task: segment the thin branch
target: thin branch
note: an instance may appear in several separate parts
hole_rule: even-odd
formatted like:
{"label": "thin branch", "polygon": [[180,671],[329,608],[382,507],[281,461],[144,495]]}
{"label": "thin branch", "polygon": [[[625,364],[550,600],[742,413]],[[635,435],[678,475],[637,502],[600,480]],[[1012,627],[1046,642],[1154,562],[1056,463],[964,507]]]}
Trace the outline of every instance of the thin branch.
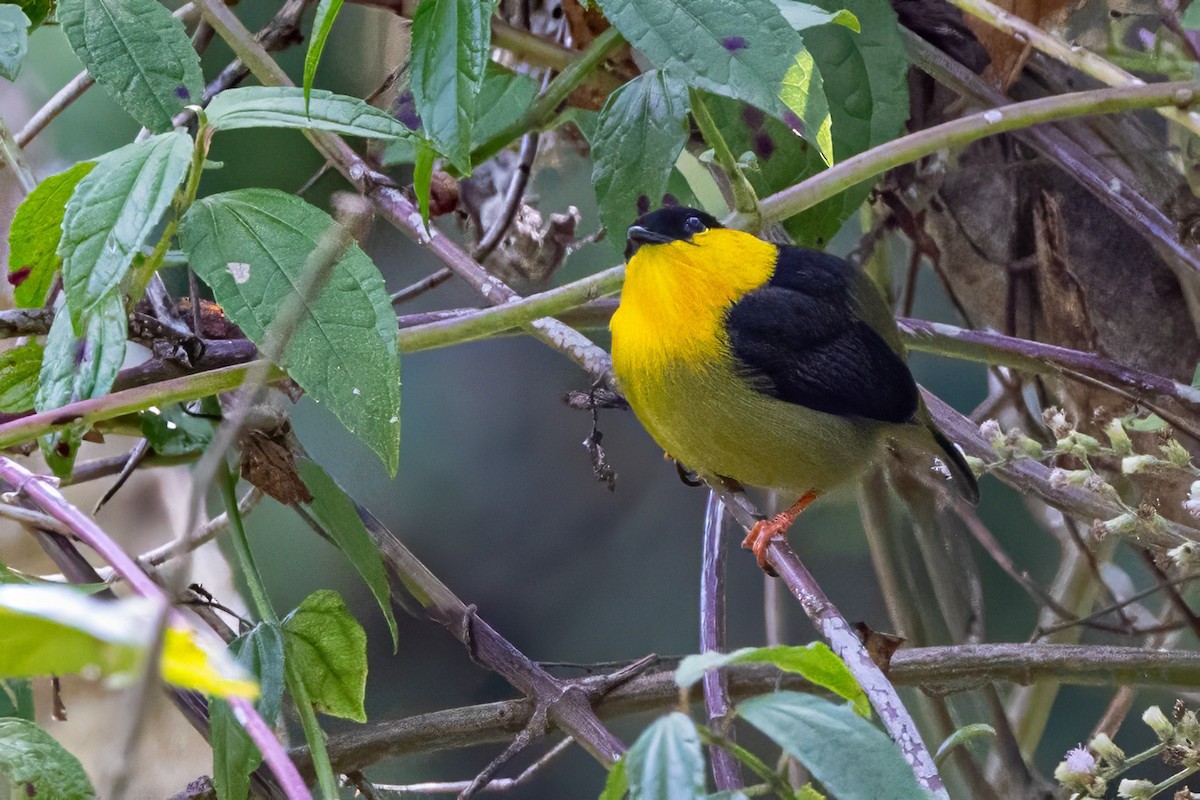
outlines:
{"label": "thin branch", "polygon": [[0,449],[11,447],[74,424],[89,426],[101,421],[144,410],[154,405],[162,405],[209,396],[234,389],[241,385],[248,371],[258,365],[267,365],[272,380],[283,377],[283,373],[262,361],[256,361],[115,392],[102,397],[83,400],[50,411],[33,414],[0,424]]}
{"label": "thin branch", "polygon": [[[1046,122],[1088,115],[1114,113],[1140,108],[1167,106],[1187,107],[1197,102],[1200,84],[1189,82],[1173,82],[1076,92],[1012,104],[976,113],[901,137],[838,163],[808,179],[760,200],[759,207],[764,222],[786,219],[853,186],[882,174],[888,170],[917,160],[944,148],[960,146],[980,139]],[[734,214],[725,223],[746,230],[751,221],[744,215]]]}
{"label": "thin branch", "polygon": [[[91,548],[122,577],[137,594],[153,600],[164,608],[172,624],[191,628],[181,613],[173,609],[169,597],[98,525],[68,502],[49,480],[32,473],[7,457],[0,457],[0,479],[8,483],[13,490],[26,496],[44,511],[72,529],[74,534]],[[306,785],[268,725],[257,712],[253,703],[244,698],[232,697],[227,700],[233,708],[238,721],[260,751],[289,798],[311,798]],[[212,635],[193,628],[198,637]]]}
{"label": "thin branch", "polygon": [[94,84],[94,80],[85,69],[79,73],[53,96],[29,119],[25,125],[15,136],[16,143],[23,148],[27,145],[53,120],[80,97]]}
{"label": "thin branch", "polygon": [[0,117],[0,166],[6,166],[12,171],[23,193],[27,195],[36,188],[38,181],[31,168],[22,149],[5,123]]}
{"label": "thin branch", "polygon": [[[493,779],[479,791],[509,791],[527,782],[549,763],[574,743],[568,736],[520,773],[517,777],[509,779]],[[402,795],[425,794],[458,794],[466,791],[473,786],[474,781],[462,781],[460,782],[431,782],[399,785],[375,784],[374,788],[381,791],[394,792]]]}
{"label": "thin branch", "polygon": [[446,267],[442,267],[424,278],[405,287],[392,294],[389,298],[391,305],[398,305],[415,298],[441,285],[454,276],[454,272]]}
{"label": "thin branch", "polygon": [[[710,491],[706,505],[703,547],[700,598],[700,652],[726,652],[726,623],[726,543],[725,506],[716,492]],[[733,741],[732,711],[725,670],[707,671],[703,677],[703,691],[709,728],[724,739]],[[744,787],[740,764],[731,752],[723,747],[714,746],[709,748],[715,785],[718,790],[736,790]]]}
{"label": "thin branch", "polygon": [[500,243],[515,217],[524,195],[531,176],[533,164],[537,154],[539,138],[537,132],[529,132],[523,137],[517,165],[514,171],[504,199],[502,212],[480,239],[479,243],[472,255],[480,263],[484,262]]}
{"label": "thin branch", "polygon": [[[951,3],[966,13],[1056,59],[1110,86],[1124,87],[1145,85],[1143,81],[1098,55],[1079,45],[1072,45],[1055,36],[1051,35],[1017,15],[1003,10],[986,0],[950,0]],[[1194,133],[1200,134],[1200,115],[1193,112],[1184,113],[1176,109],[1162,108],[1159,113]]]}

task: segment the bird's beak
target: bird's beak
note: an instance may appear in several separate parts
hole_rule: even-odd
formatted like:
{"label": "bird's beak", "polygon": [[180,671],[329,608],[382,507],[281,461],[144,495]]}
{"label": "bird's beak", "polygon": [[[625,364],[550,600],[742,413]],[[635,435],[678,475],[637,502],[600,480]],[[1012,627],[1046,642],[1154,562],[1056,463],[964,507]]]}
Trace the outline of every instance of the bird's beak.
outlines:
{"label": "bird's beak", "polygon": [[670,237],[648,229],[639,225],[632,225],[627,230],[627,245],[625,253],[626,261],[632,256],[642,244],[664,244],[673,241]]}

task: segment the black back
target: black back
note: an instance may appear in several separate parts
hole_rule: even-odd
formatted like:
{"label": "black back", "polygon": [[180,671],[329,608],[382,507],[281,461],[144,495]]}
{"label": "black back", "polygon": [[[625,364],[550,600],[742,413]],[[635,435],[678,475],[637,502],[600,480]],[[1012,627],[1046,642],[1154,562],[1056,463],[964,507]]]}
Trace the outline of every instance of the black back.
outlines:
{"label": "black back", "polygon": [[858,277],[848,263],[837,257],[797,247],[781,246],[774,274],[767,284],[748,293],[729,310],[727,325],[735,359],[746,377],[762,392],[781,400],[839,416],[856,416],[886,422],[901,423],[911,421],[918,407],[917,386],[903,358],[858,315],[854,294]]}

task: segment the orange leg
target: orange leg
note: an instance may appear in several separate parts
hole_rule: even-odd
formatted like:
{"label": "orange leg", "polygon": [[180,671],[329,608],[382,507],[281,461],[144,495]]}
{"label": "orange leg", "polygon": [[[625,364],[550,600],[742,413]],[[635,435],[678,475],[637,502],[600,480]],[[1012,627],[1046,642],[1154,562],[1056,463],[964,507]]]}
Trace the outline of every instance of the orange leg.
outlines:
{"label": "orange leg", "polygon": [[768,520],[759,520],[744,538],[742,548],[753,550],[759,567],[769,574],[774,575],[766,560],[767,548],[772,540],[782,539],[797,518],[820,494],[814,490],[805,493],[788,509]]}

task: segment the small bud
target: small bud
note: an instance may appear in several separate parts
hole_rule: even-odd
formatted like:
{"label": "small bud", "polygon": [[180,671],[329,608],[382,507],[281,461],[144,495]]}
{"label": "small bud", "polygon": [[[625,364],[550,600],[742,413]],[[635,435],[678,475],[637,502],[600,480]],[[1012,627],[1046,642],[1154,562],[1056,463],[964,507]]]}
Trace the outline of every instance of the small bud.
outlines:
{"label": "small bud", "polygon": [[1060,409],[1056,407],[1048,407],[1043,412],[1043,420],[1051,430],[1057,439],[1065,438],[1072,432],[1073,427],[1068,421],[1064,412]]}
{"label": "small bud", "polygon": [[1044,454],[1044,449],[1041,443],[1028,436],[1021,432],[1015,439],[1015,447],[1032,459],[1039,460],[1043,458]]}
{"label": "small bud", "polygon": [[1080,746],[1068,751],[1063,761],[1059,763],[1054,772],[1055,779],[1064,784],[1080,784],[1085,785],[1089,783],[1097,768],[1096,760],[1087,750]]}
{"label": "small bud", "polygon": [[1195,712],[1191,710],[1187,710],[1182,714],[1179,717],[1176,729],[1177,736],[1181,737],[1194,745],[1200,741],[1200,723]]}
{"label": "small bud", "polygon": [[1191,463],[1191,455],[1187,449],[1176,439],[1170,438],[1160,448],[1165,455],[1168,462],[1177,467],[1183,468],[1188,467]]}
{"label": "small bud", "polygon": [[1151,706],[1146,709],[1142,716],[1142,721],[1152,729],[1161,741],[1167,741],[1173,737],[1175,732],[1174,726],[1158,706]]}
{"label": "small bud", "polygon": [[1114,535],[1125,536],[1133,534],[1136,530],[1138,525],[1138,517],[1136,513],[1126,512],[1114,518],[1102,522],[1098,532],[1102,538],[1109,535]]}
{"label": "small bud", "polygon": [[1188,541],[1167,551],[1167,556],[1171,559],[1172,563],[1182,571],[1187,572],[1193,571],[1200,566],[1200,543]]}
{"label": "small bud", "polygon": [[1125,430],[1120,418],[1114,418],[1104,427],[1104,432],[1109,439],[1113,449],[1117,455],[1129,455],[1133,452],[1131,439]]}
{"label": "small bud", "polygon": [[1073,486],[1080,487],[1084,486],[1088,478],[1092,473],[1087,470],[1066,470],[1059,468],[1055,468],[1051,470],[1049,478],[1050,485],[1054,488],[1058,489],[1062,489],[1068,486]]}
{"label": "small bud", "polygon": [[1129,800],[1148,800],[1153,797],[1155,789],[1155,784],[1150,781],[1142,779],[1135,780],[1127,779],[1123,779],[1120,783],[1118,789],[1118,798],[1125,798]]}
{"label": "small bud", "polygon": [[1108,735],[1103,733],[1099,733],[1092,738],[1089,743],[1089,749],[1093,751],[1103,759],[1110,765],[1114,766],[1124,761],[1125,757],[1124,751],[1112,741]]}
{"label": "small bud", "polygon": [[1135,455],[1124,457],[1121,462],[1121,469],[1122,473],[1127,475],[1139,473],[1156,466],[1162,462],[1156,457],[1152,455]]}
{"label": "small bud", "polygon": [[1075,431],[1070,431],[1067,436],[1059,438],[1056,442],[1056,449],[1061,453],[1081,457],[1097,454],[1101,451],[1100,442],[1092,436]]}
{"label": "small bud", "polygon": [[980,425],[980,433],[998,453],[1003,454],[1007,452],[1005,445],[1005,437],[997,421],[993,419],[988,419]]}
{"label": "small bud", "polygon": [[1086,478],[1083,485],[1085,489],[1094,493],[1115,498],[1119,497],[1116,490],[1099,475],[1093,473]]}

